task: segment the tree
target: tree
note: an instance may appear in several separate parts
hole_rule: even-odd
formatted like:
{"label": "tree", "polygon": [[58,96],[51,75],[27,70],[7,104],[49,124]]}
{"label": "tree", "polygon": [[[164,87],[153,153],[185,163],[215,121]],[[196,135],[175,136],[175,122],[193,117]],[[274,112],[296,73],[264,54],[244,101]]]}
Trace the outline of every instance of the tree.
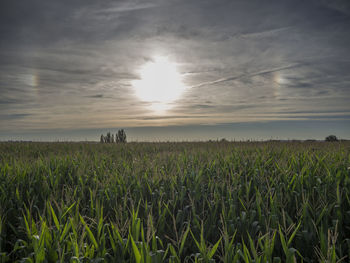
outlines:
{"label": "tree", "polygon": [[121,129],[120,131],[119,129],[116,135],[116,142],[121,143],[126,143],[127,141],[126,137],[126,133],[125,133],[124,129]]}
{"label": "tree", "polygon": [[112,133],[108,132],[106,137],[107,139],[107,143],[111,143],[111,134]]}
{"label": "tree", "polygon": [[325,140],[325,141],[329,142],[333,142],[338,141],[338,138],[334,135],[330,135],[326,137]]}
{"label": "tree", "polygon": [[123,129],[119,130],[118,131],[115,135],[115,138],[114,135],[109,132],[108,132],[105,137],[102,133],[100,137],[100,142],[103,143],[125,143],[127,142],[126,138],[126,134],[124,130]]}

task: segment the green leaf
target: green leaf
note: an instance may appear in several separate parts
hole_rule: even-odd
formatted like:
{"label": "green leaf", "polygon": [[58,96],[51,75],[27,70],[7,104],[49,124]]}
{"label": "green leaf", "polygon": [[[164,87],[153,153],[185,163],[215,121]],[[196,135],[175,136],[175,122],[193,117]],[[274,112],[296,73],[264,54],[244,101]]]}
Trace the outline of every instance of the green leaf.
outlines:
{"label": "green leaf", "polygon": [[71,226],[71,221],[69,220],[70,221],[66,222],[65,226],[61,234],[60,239],[60,243],[61,243],[68,232]]}
{"label": "green leaf", "polygon": [[255,260],[258,258],[258,254],[254,244],[254,242],[248,232],[248,235],[250,246],[251,251]]}
{"label": "green leaf", "polygon": [[189,223],[187,227],[187,228],[182,237],[180,245],[179,254],[180,255],[181,255],[185,244],[185,242],[187,238],[188,234],[190,230],[190,228]]}
{"label": "green leaf", "polygon": [[141,261],[141,255],[138,248],[137,247],[133,239],[132,235],[129,234],[130,236],[131,241],[132,245],[132,247],[134,254],[136,262],[136,263],[140,263]]}
{"label": "green leaf", "polygon": [[194,236],[194,235],[190,229],[191,236],[192,234],[193,240],[194,240],[196,245],[201,252],[201,249],[202,251],[201,246]]}
{"label": "green leaf", "polygon": [[283,234],[280,225],[279,227],[279,233],[282,246],[283,250],[287,256],[288,252],[289,254],[288,248],[286,242],[286,241]]}
{"label": "green leaf", "polygon": [[86,223],[81,215],[79,215],[80,217],[80,219],[84,226],[88,234],[90,240],[94,245],[97,249],[99,247],[97,242],[92,232],[89,227],[88,227]]}
{"label": "green leaf", "polygon": [[212,248],[208,254],[208,258],[211,259],[214,255],[221,241],[222,237],[220,237],[220,238],[217,242]]}
{"label": "green leaf", "polygon": [[65,216],[73,207],[76,203],[75,201],[64,213],[61,217],[61,219],[65,217]]}
{"label": "green leaf", "polygon": [[287,246],[291,246],[290,245],[292,242],[297,232],[301,225],[301,220],[296,228],[293,232],[288,241]]}
{"label": "green leaf", "polygon": [[48,203],[48,204],[50,208],[52,217],[55,225],[58,230],[60,230],[60,225],[56,215],[53,208],[49,202]]}

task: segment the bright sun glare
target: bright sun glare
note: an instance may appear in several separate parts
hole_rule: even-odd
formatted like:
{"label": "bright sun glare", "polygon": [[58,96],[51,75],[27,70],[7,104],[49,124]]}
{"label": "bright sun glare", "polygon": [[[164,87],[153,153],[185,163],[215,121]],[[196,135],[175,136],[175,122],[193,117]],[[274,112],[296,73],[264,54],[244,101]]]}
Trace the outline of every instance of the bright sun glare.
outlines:
{"label": "bright sun glare", "polygon": [[164,109],[169,108],[169,104],[179,98],[184,91],[186,87],[183,83],[181,74],[177,70],[176,64],[170,61],[165,57],[156,57],[153,61],[146,64],[140,69],[140,79],[133,81],[132,85],[138,98],[142,101],[148,102],[152,103],[152,108],[156,110]]}

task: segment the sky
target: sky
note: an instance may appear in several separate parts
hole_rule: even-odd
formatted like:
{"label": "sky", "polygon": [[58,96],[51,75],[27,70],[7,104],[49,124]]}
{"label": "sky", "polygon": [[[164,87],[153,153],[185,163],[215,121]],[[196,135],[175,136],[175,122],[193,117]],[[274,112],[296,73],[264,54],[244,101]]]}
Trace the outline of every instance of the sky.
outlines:
{"label": "sky", "polygon": [[[204,140],[222,138],[241,140],[248,139],[322,139],[331,133],[350,140],[350,0],[267,0],[108,0],[102,1],[84,0],[12,0],[0,2],[0,140],[99,140],[100,134],[124,128],[129,140],[142,141],[155,141]],[[158,86],[153,90],[144,84]],[[144,87],[147,94],[140,95]]]}

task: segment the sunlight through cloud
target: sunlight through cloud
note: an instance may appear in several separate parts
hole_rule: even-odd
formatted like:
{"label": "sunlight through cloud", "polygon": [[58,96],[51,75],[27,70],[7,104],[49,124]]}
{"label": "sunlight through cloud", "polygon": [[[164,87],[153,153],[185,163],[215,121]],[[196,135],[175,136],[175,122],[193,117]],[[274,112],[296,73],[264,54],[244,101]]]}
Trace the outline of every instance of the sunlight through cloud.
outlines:
{"label": "sunlight through cloud", "polygon": [[140,68],[140,79],[132,82],[136,95],[141,101],[148,102],[152,103],[151,109],[156,111],[163,110],[163,111],[171,107],[169,104],[173,102],[179,98],[185,90],[186,88],[182,81],[182,75],[178,71],[175,63],[171,62],[168,58],[164,57],[157,57]]}

